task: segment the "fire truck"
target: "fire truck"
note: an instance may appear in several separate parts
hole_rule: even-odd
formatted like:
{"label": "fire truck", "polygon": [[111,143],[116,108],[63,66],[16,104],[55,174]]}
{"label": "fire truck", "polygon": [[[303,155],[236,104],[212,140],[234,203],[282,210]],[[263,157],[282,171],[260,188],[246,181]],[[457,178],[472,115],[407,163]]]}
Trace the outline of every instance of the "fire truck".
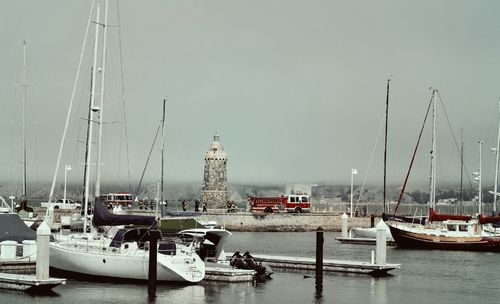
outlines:
{"label": "fire truck", "polygon": [[133,198],[132,194],[120,192],[121,193],[110,193],[103,195],[99,196],[103,202],[105,206],[114,206],[112,207],[119,205],[122,207],[129,208],[131,207],[133,202]]}
{"label": "fire truck", "polygon": [[277,213],[282,212],[296,212],[294,213],[310,212],[311,208],[310,203],[310,197],[305,194],[295,194],[293,195],[283,195],[276,197],[249,197],[248,200],[250,207],[251,212]]}

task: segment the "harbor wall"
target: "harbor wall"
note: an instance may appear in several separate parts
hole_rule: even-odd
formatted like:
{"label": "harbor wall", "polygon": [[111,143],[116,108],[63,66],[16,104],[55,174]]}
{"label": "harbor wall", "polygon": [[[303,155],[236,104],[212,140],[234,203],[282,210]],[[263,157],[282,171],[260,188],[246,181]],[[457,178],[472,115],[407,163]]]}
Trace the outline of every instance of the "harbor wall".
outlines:
{"label": "harbor wall", "polygon": [[[314,213],[308,214],[254,214],[246,212],[232,214],[211,212],[200,216],[200,220],[205,221],[216,221],[218,226],[224,227],[230,231],[270,232],[284,232],[307,231],[313,231],[320,227],[327,231],[341,231],[341,220],[340,215],[327,213],[317,214]],[[370,217],[353,217],[348,220],[349,227],[370,227]]]}
{"label": "harbor wall", "polygon": [[[331,213],[327,212],[317,213],[302,213],[298,214],[294,213],[264,214],[254,214],[250,212],[241,211],[234,213],[228,213],[222,209],[212,210],[195,218],[199,221],[215,221],[218,227],[225,226],[225,228],[231,231],[262,231],[273,232],[314,231],[320,226],[326,231],[341,231],[341,219],[339,213]],[[348,223],[349,227],[370,227],[370,217],[354,217],[348,219]],[[69,216],[75,212],[75,210],[54,210],[54,222],[60,222],[60,216]],[[153,215],[152,210],[131,210],[126,214],[147,215]],[[44,215],[45,209],[44,207],[34,211]],[[378,219],[374,221],[377,223]]]}

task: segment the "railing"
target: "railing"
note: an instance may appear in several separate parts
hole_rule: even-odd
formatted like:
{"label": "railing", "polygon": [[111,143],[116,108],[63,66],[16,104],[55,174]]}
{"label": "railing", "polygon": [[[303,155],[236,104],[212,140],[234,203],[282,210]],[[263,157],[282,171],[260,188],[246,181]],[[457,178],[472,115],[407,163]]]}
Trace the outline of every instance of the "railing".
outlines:
{"label": "railing", "polygon": [[[478,202],[463,202],[461,206],[457,203],[437,204],[435,209],[437,213],[450,214],[461,214],[468,215],[477,214],[478,210]],[[317,200],[312,203],[312,212],[317,213],[327,212],[336,214],[349,213],[350,203],[348,202],[332,202],[327,199],[320,200]],[[397,214],[401,215],[422,216],[428,216],[428,204],[408,203],[400,203]],[[372,214],[379,216],[383,211],[383,207],[382,203],[358,203],[354,209],[355,215],[358,216],[369,216]],[[492,210],[492,204],[482,204],[482,214],[491,214]],[[386,204],[386,213],[392,213],[396,204],[397,203],[392,202]]]}

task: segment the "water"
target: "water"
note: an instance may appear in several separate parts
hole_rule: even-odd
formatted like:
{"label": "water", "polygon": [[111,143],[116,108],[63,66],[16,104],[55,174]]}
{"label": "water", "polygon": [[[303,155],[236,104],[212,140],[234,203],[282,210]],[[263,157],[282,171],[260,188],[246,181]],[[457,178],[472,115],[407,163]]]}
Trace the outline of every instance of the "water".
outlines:
{"label": "water", "polygon": [[[146,284],[114,284],[69,280],[65,286],[56,287],[54,294],[49,296],[33,296],[23,293],[7,291],[1,291],[0,303],[30,303],[45,304],[68,303],[72,304],[89,303],[225,303],[401,303],[409,304],[426,302],[441,303],[497,303],[500,296],[498,285],[500,281],[500,274],[498,265],[500,254],[488,253],[405,250],[388,248],[387,261],[391,263],[402,263],[402,269],[391,271],[391,276],[376,279],[366,275],[325,273],[322,294],[316,294],[314,278],[304,278],[305,275],[314,277],[314,273],[275,270],[272,280],[254,286],[250,283],[237,283],[203,282],[197,285],[188,286],[170,285],[158,285],[156,301],[148,301]],[[315,233],[265,233],[235,232],[227,245],[227,251],[249,251],[255,253],[315,257]],[[365,245],[342,245],[334,240],[335,233],[325,233],[324,253],[326,258],[370,261],[370,252],[376,247]]]}

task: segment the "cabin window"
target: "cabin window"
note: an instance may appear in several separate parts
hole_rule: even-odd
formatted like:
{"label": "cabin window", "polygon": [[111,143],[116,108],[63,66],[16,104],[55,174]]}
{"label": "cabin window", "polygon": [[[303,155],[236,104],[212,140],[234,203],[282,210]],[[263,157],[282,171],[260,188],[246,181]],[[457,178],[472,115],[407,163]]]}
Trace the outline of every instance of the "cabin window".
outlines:
{"label": "cabin window", "polygon": [[447,225],[447,230],[450,231],[455,231],[456,230],[456,226],[454,225]]}
{"label": "cabin window", "polygon": [[463,231],[464,232],[469,231],[467,229],[467,225],[459,225],[459,231]]}
{"label": "cabin window", "polygon": [[302,202],[308,202],[308,197],[304,196],[303,198],[302,196]]}

